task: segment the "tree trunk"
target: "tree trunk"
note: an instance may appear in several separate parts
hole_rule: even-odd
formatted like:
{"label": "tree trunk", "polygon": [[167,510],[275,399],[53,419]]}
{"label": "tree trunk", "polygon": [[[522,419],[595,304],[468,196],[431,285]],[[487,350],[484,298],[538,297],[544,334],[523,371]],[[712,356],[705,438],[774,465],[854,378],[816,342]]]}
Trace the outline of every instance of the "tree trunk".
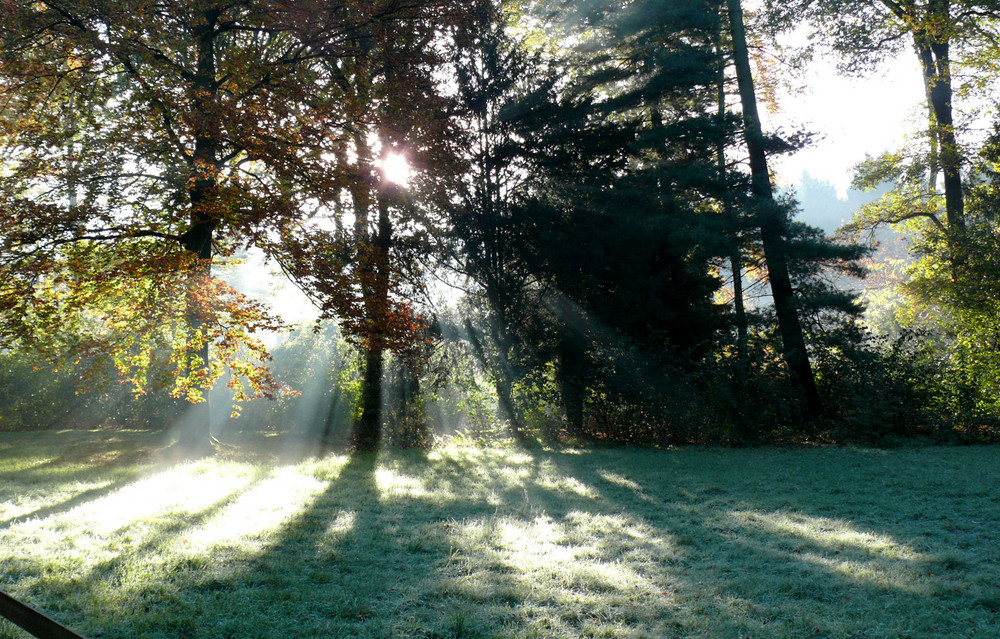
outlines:
{"label": "tree trunk", "polygon": [[578,343],[569,336],[564,335],[560,339],[557,349],[557,365],[556,373],[569,433],[577,437],[584,436],[584,408],[585,386],[582,380],[582,370],[586,363]]}
{"label": "tree trunk", "polygon": [[[952,107],[953,92],[951,83],[949,47],[948,41],[919,30],[914,36],[915,46],[920,59],[931,118],[931,154],[935,155],[942,172],[945,196],[946,217],[950,231],[960,231],[965,228],[964,197],[962,192],[961,155],[955,134]],[[932,165],[932,176],[936,173]]]}
{"label": "tree trunk", "polygon": [[421,390],[420,377],[416,371],[404,362],[399,362],[397,382],[400,390],[399,394],[400,398],[400,413],[407,422],[421,418],[416,409],[417,399],[420,395]]}
{"label": "tree trunk", "polygon": [[928,128],[928,144],[929,148],[928,159],[928,187],[931,192],[936,192],[938,187],[938,176],[940,169],[940,160],[937,122],[933,105],[933,100],[930,80],[933,76],[934,72],[933,56],[929,47],[921,47],[915,37],[915,44],[921,64],[925,94]]}
{"label": "tree trunk", "polygon": [[961,155],[955,135],[952,106],[953,94],[950,64],[950,38],[948,27],[951,23],[951,0],[929,0],[923,27],[914,31],[914,42],[923,70],[925,91],[934,120],[932,131],[936,140],[936,149],[943,177],[946,205],[946,217],[951,231],[961,231],[965,227],[964,204],[961,174]]}
{"label": "tree trunk", "polygon": [[398,410],[394,411],[400,421],[397,425],[397,431],[401,437],[398,444],[407,447],[424,447],[431,441],[431,432],[425,414],[418,401],[421,391],[420,377],[417,371],[404,361],[397,361],[397,372],[393,397],[399,400]]}
{"label": "tree trunk", "polygon": [[741,253],[738,247],[733,247],[729,258],[733,279],[734,313],[737,332],[737,358],[741,360],[745,358],[748,339],[748,323],[745,308],[742,275],[743,270]]}
{"label": "tree trunk", "polygon": [[[743,270],[739,230],[735,229],[729,251],[729,259],[733,280],[733,298],[735,321],[737,332],[737,359],[744,360],[748,336],[748,327],[745,309],[742,276]],[[721,15],[718,15],[715,48],[718,60],[717,79],[717,113],[721,127],[726,115],[726,73],[727,63],[723,47],[724,30]],[[720,135],[716,150],[717,169],[721,183],[726,187],[728,173],[725,152],[725,139]],[[736,222],[738,214],[733,208],[732,203],[728,198],[728,186],[722,198],[723,214],[726,220]]]}
{"label": "tree trunk", "polygon": [[523,422],[513,401],[513,380],[508,367],[496,376],[494,385],[498,396],[498,404],[502,417],[507,420],[509,432],[516,441],[523,442],[527,440]]}
{"label": "tree trunk", "polygon": [[378,213],[377,226],[371,245],[370,263],[363,267],[371,270],[368,278],[362,278],[371,283],[363,286],[365,313],[374,328],[366,340],[365,351],[365,366],[361,394],[362,410],[355,428],[354,446],[358,449],[369,450],[377,448],[381,440],[382,402],[382,379],[384,367],[385,337],[382,332],[387,324],[386,316],[389,306],[389,290],[390,268],[389,257],[392,239],[392,227],[389,215],[389,200],[385,194],[380,194],[376,197]]}
{"label": "tree trunk", "polygon": [[361,412],[355,424],[353,440],[354,447],[359,450],[373,450],[378,448],[381,440],[381,423],[382,385],[384,365],[384,350],[381,344],[372,344],[365,352],[365,363],[363,375],[361,394]]}
{"label": "tree trunk", "polygon": [[[198,36],[199,49],[196,75],[192,87],[195,111],[200,115],[194,141],[195,146],[190,165],[190,177],[188,191],[190,204],[189,227],[182,237],[183,248],[197,260],[188,277],[187,290],[187,322],[192,334],[202,341],[194,353],[200,361],[201,371],[193,363],[188,371],[191,376],[208,376],[210,345],[201,333],[205,322],[205,309],[201,293],[206,287],[211,277],[212,241],[216,224],[214,208],[216,195],[219,145],[219,129],[214,117],[215,84],[216,72],[214,39],[218,12],[210,11],[205,14],[206,21]],[[205,400],[193,406],[188,412],[184,446],[192,452],[204,452],[211,445],[211,411],[206,388]]]}
{"label": "tree trunk", "polygon": [[66,153],[66,176],[68,205],[70,212],[75,212],[79,204],[78,199],[78,184],[77,163],[74,157],[76,150],[76,139],[78,132],[78,102],[76,94],[71,94],[63,107],[63,114],[67,122],[68,135]]}
{"label": "tree trunk", "polygon": [[749,152],[752,182],[751,189],[755,200],[763,250],[783,346],[783,355],[794,382],[799,388],[806,402],[807,415],[817,418],[823,411],[805,344],[803,332],[797,313],[794,293],[789,275],[784,235],[786,224],[783,215],[773,197],[749,59],[742,8],[739,0],[727,0],[734,58],[742,106],[746,141]]}

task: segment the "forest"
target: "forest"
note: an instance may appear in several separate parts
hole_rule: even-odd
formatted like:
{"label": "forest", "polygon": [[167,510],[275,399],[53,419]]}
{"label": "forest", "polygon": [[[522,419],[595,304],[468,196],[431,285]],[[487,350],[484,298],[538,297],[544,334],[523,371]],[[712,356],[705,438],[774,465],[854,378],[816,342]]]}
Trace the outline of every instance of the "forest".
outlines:
{"label": "forest", "polygon": [[[293,432],[321,447],[421,446],[451,435],[480,440],[601,442],[629,444],[931,441],[992,442],[1000,419],[997,264],[1000,137],[994,121],[998,10],[990,1],[717,2],[712,0],[529,2],[514,0],[242,1],[4,2],[0,70],[0,431],[64,428],[175,428],[182,445],[203,450],[228,432]],[[775,85],[812,57],[835,59],[845,74],[877,74],[888,59],[918,56],[927,107],[920,128],[880,155],[858,158],[853,185],[880,193],[832,236],[799,221],[795,193],[773,185],[773,160],[811,143],[811,131],[763,128],[761,110],[776,110]],[[290,324],[254,283],[276,277],[307,299],[313,319]],[[896,253],[875,250],[888,237]]]}

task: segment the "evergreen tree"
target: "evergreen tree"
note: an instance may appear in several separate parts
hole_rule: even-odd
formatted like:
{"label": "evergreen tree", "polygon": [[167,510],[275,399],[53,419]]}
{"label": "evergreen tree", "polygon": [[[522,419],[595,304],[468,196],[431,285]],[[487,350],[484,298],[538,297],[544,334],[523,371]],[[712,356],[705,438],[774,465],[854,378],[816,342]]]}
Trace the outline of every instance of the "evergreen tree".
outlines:
{"label": "evergreen tree", "polygon": [[759,224],[761,240],[786,363],[791,372],[793,381],[802,391],[810,417],[818,417],[822,411],[822,405],[816,386],[797,309],[792,283],[789,273],[787,238],[787,219],[775,202],[767,164],[764,138],[757,109],[757,100],[750,65],[742,7],[739,0],[727,0],[727,4],[734,61],[739,86],[746,142],[750,158],[751,186],[755,216]]}
{"label": "evergreen tree", "polygon": [[600,367],[594,357],[600,347],[612,341],[624,345],[620,353],[639,347],[649,360],[664,361],[674,357],[690,362],[709,346],[722,324],[720,310],[711,300],[720,283],[710,272],[709,260],[725,251],[719,219],[709,213],[721,191],[715,156],[718,141],[728,139],[729,123],[716,117],[710,108],[715,98],[715,22],[711,3],[694,1],[674,3],[638,2],[626,6],[597,2],[574,4],[563,17],[584,35],[568,64],[576,69],[574,80],[562,93],[544,123],[538,123],[533,141],[542,158],[538,182],[517,216],[531,242],[523,246],[523,259],[539,277],[551,317],[553,353],[570,429],[583,431],[583,400]]}
{"label": "evergreen tree", "polygon": [[551,99],[556,76],[545,72],[540,56],[529,51],[524,42],[511,33],[510,16],[516,16],[513,3],[482,0],[475,3],[476,23],[467,40],[456,42],[453,55],[463,141],[467,149],[467,168],[442,197],[449,212],[451,233],[458,249],[455,267],[474,281],[479,289],[471,294],[483,300],[485,326],[478,327],[468,318],[463,327],[474,352],[493,379],[502,418],[508,421],[513,435],[519,439],[525,436],[513,395],[513,388],[534,357],[530,332],[532,274],[517,257],[518,247],[529,240],[513,222],[514,211],[537,173],[537,152],[530,139],[533,106],[523,102],[534,95],[543,106]]}

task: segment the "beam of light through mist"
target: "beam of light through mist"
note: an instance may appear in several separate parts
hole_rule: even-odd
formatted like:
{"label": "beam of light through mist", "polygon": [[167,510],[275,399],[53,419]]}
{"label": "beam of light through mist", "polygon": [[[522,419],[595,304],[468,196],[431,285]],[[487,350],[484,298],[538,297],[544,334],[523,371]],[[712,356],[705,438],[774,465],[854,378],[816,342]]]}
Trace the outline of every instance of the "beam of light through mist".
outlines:
{"label": "beam of light through mist", "polygon": [[253,551],[262,549],[254,546],[270,531],[286,525],[293,517],[306,510],[321,495],[327,484],[311,475],[302,473],[300,468],[290,466],[279,468],[270,476],[251,486],[201,527],[191,530],[179,540],[187,553],[210,552],[219,545],[234,548],[240,547]]}

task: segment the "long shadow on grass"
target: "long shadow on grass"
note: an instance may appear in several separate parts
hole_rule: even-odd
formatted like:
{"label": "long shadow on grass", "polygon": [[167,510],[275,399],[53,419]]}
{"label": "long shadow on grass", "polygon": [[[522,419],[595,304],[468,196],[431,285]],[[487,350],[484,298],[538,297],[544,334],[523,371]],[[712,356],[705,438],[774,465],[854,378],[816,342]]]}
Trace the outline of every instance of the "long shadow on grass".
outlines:
{"label": "long shadow on grass", "polygon": [[48,518],[71,510],[77,507],[104,497],[119,489],[136,477],[138,473],[123,476],[119,476],[114,480],[95,488],[85,489],[58,503],[45,506],[24,514],[0,521],[0,531],[27,520]]}
{"label": "long shadow on grass", "polygon": [[563,468],[556,454],[540,453],[520,457],[517,465],[476,460],[477,471],[491,477],[492,492],[501,499],[492,513],[483,513],[455,522],[448,534],[457,558],[442,593],[454,608],[465,610],[480,634],[510,633],[514,636],[624,636],[635,631],[661,637],[654,627],[673,610],[673,603],[656,577],[660,567],[679,561],[671,536],[660,536],[618,501],[610,498],[593,482]]}
{"label": "long shadow on grass", "polygon": [[438,565],[448,557],[448,548],[430,530],[434,516],[416,500],[388,498],[386,486],[379,486],[380,460],[375,454],[361,453],[351,455],[338,469],[334,463],[319,468],[316,476],[328,482],[321,492],[282,526],[280,533],[261,548],[258,555],[201,575],[189,583],[186,592],[188,604],[202,611],[198,626],[190,635],[196,637],[373,637],[428,636],[421,612],[439,608],[426,584],[433,582]]}
{"label": "long shadow on grass", "polygon": [[[59,457],[44,460],[19,470],[0,473],[0,487],[10,484],[22,496],[36,487],[39,494],[39,501],[47,502],[51,500],[44,494],[56,478],[62,485],[76,485],[76,492],[61,501],[51,503],[0,521],[0,530],[30,519],[42,519],[57,515],[109,495],[142,476],[157,464],[150,457],[154,454],[147,442],[137,442],[115,438],[108,441],[80,441],[79,435],[59,448],[66,448]],[[25,455],[23,449],[13,447],[3,452],[13,458]]]}
{"label": "long shadow on grass", "polygon": [[[88,636],[137,636],[145,626],[143,616],[154,604],[167,605],[180,602],[176,615],[161,626],[165,636],[180,636],[190,628],[191,609],[184,607],[177,576],[199,572],[205,568],[206,562],[197,558],[171,556],[163,551],[179,544],[183,535],[213,519],[262,480],[264,476],[259,473],[241,486],[223,490],[199,507],[131,519],[129,511],[108,513],[122,520],[101,531],[91,531],[75,522],[55,515],[35,528],[16,532],[15,538],[34,539],[52,545],[51,556],[34,551],[0,558],[0,580],[16,587],[13,592]],[[65,559],[63,553],[73,554],[77,543],[94,545],[98,560],[89,562],[94,557]],[[74,534],[76,539],[69,540],[69,548],[50,536]],[[101,514],[89,514],[98,522]],[[92,534],[98,541],[88,539]]]}
{"label": "long shadow on grass", "polygon": [[[841,636],[873,634],[975,636],[995,626],[982,592],[969,597],[948,589],[953,580],[937,576],[943,547],[918,552],[892,524],[900,512],[871,513],[865,524],[837,517],[837,499],[824,501],[795,475],[776,482],[768,473],[790,471],[730,453],[697,461],[721,464],[716,468],[661,468],[663,475],[635,465],[644,461],[655,464],[671,457],[651,452],[544,453],[494,460],[485,455],[444,458],[426,466],[395,462],[396,469],[421,480],[417,487],[447,502],[452,517],[440,526],[452,553],[436,572],[435,596],[470,635],[639,636]],[[822,478],[822,485],[836,494],[836,472]],[[766,488],[780,489],[783,481],[790,489],[783,494],[767,494]]]}
{"label": "long shadow on grass", "polygon": [[508,600],[508,610],[493,620],[480,619],[475,613],[476,603],[453,596],[453,578],[469,566],[462,550],[454,544],[454,533],[468,522],[491,516],[499,509],[514,509],[527,517],[534,515],[524,489],[536,491],[531,457],[525,457],[513,475],[502,472],[502,464],[481,456],[473,460],[427,459],[419,450],[385,455],[355,454],[338,464],[332,461],[297,470],[326,484],[281,525],[279,534],[261,538],[261,547],[254,553],[230,553],[222,546],[202,561],[204,568],[170,579],[175,597],[167,608],[156,583],[131,596],[137,604],[133,621],[102,630],[105,637],[133,636],[137,630],[150,639],[180,633],[187,637],[440,637],[476,636],[506,626],[509,631],[518,628],[515,600]]}
{"label": "long shadow on grass", "polygon": [[[239,548],[217,543],[211,552],[190,557],[191,565],[133,592],[128,616],[113,618],[113,626],[102,628],[103,637],[177,637],[285,637],[394,636],[394,629],[406,624],[406,605],[400,603],[410,585],[427,579],[433,565],[408,561],[413,548],[406,546],[402,520],[411,514],[408,504],[391,510],[383,505],[376,483],[377,459],[373,454],[356,454],[342,462],[315,466],[312,480],[300,465],[292,476],[294,480],[320,486],[281,526],[277,534],[267,530],[242,535],[234,541]],[[270,493],[267,498],[283,500],[290,495]],[[429,600],[412,605],[434,605]],[[246,528],[252,528],[255,522],[247,521]],[[260,547],[252,548],[256,537]]]}
{"label": "long shadow on grass", "polygon": [[[89,629],[94,636],[163,638],[271,637],[613,637],[990,636],[991,613],[965,596],[947,592],[953,581],[938,576],[943,536],[924,548],[912,544],[898,520],[910,513],[906,506],[863,496],[850,505],[839,491],[879,491],[881,484],[836,487],[837,469],[807,481],[819,458],[804,457],[798,469],[772,453],[658,453],[654,451],[541,452],[443,451],[427,455],[411,452],[335,457],[290,468],[288,491],[242,492],[240,502],[259,498],[292,505],[275,530],[255,520],[235,521],[231,500],[196,520],[174,522],[125,558],[80,586],[108,597]],[[160,573],[144,554],[157,554],[166,542],[178,545],[182,531],[210,527],[219,513],[238,528],[205,552],[183,553],[165,562]],[[883,506],[881,514],[867,511],[871,504]],[[774,471],[789,475],[775,483]]]}
{"label": "long shadow on grass", "polygon": [[12,471],[0,471],[0,482],[13,481],[20,483],[48,483],[55,476],[65,482],[84,480],[95,474],[95,467],[110,472],[123,467],[131,467],[151,459],[156,452],[158,442],[150,440],[147,433],[131,433],[127,438],[113,432],[87,432],[43,432],[32,438],[32,433],[20,433],[16,444],[0,450],[0,460],[31,457],[57,449],[60,453],[55,456],[46,455],[39,461]]}
{"label": "long shadow on grass", "polygon": [[[879,485],[868,477],[844,491],[843,469],[804,468],[776,483],[771,473],[789,470],[746,454],[727,451],[714,477],[703,472],[684,476],[683,469],[662,468],[668,481],[649,482],[649,472],[633,466],[640,453],[626,453],[631,465],[608,453],[597,455],[550,455],[562,472],[602,492],[602,509],[621,509],[651,539],[670,544],[673,561],[644,563],[641,572],[663,595],[662,623],[652,623],[656,636],[806,636],[864,636],[869,633],[897,636],[977,636],[996,630],[995,596],[991,599],[983,588],[965,593],[947,567],[954,567],[953,548],[943,545],[913,545],[913,529],[905,527],[906,494],[898,502],[878,498]],[[852,521],[853,502],[866,505],[864,523]],[[622,535],[610,535],[603,551],[629,541]],[[603,554],[604,560],[616,557],[613,552]],[[771,495],[762,486],[778,489]],[[653,462],[658,456],[644,453]]]}

